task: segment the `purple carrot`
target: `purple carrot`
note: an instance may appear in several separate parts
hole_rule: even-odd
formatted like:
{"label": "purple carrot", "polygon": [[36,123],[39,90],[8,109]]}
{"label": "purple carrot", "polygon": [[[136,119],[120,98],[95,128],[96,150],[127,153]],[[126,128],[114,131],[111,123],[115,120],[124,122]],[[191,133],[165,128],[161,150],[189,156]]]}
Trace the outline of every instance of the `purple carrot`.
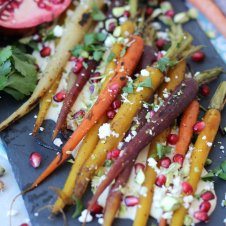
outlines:
{"label": "purple carrot", "polygon": [[123,155],[116,160],[109,171],[106,177],[98,187],[96,192],[91,200],[89,204],[89,211],[101,194],[105,189],[114,179],[118,177],[121,172],[132,162],[135,160],[140,151],[152,141],[154,137],[159,134],[171,125],[176,118],[182,113],[192,100],[196,97],[198,90],[198,84],[194,79],[190,78],[183,81],[169,97],[163,104],[155,114],[150,122],[148,122],[141,128],[137,134],[126,146],[124,150]]}
{"label": "purple carrot", "polygon": [[54,139],[62,128],[66,121],[67,116],[76,100],[79,94],[85,85],[88,80],[89,80],[90,76],[97,66],[97,62],[93,60],[88,60],[87,62],[86,60],[87,67],[83,67],[79,73],[78,72],[77,78],[75,82],[70,90],[67,94],[64,101],[63,105],[58,118],[55,129],[53,135],[53,139]]}

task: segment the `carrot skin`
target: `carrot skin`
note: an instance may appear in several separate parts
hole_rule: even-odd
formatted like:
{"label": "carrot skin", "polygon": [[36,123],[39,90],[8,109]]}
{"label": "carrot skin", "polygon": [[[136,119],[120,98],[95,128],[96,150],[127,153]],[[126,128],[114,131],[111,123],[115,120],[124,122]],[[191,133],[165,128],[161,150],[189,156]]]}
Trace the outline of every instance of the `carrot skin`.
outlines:
{"label": "carrot skin", "polygon": [[170,126],[174,119],[176,119],[184,110],[195,97],[198,91],[198,86],[197,82],[193,79],[186,79],[181,85],[177,87],[175,91],[172,94],[163,104],[152,118],[152,121],[148,123],[148,122],[143,126],[137,134],[134,139],[131,140],[128,145],[124,150],[123,155],[116,160],[109,171],[107,175],[105,180],[103,180],[90,202],[88,210],[90,210],[101,194],[108,185],[127,167],[130,162],[135,160],[140,151],[151,142],[153,138],[159,134],[164,130]]}
{"label": "carrot skin", "polygon": [[93,60],[89,60],[85,63],[87,63],[87,68],[83,67],[82,69],[77,76],[77,79],[68,93],[65,98],[62,108],[58,117],[57,121],[53,135],[53,138],[51,139],[55,139],[55,138],[62,127],[66,121],[67,116],[71,109],[79,94],[85,85],[88,80],[89,80],[91,73],[95,70],[97,66],[97,62]]}
{"label": "carrot skin", "polygon": [[[134,40],[131,45],[127,50],[125,54],[119,61],[116,70],[115,76],[110,80],[108,85],[100,94],[96,102],[89,113],[83,120],[76,130],[62,149],[62,153],[56,156],[55,158],[39,177],[35,180],[30,189],[32,189],[39,185],[39,184],[51,174],[72,155],[69,153],[75,148],[87,133],[94,125],[105,113],[118,94],[126,83],[126,76],[131,76],[143,52],[144,43],[142,37],[133,35],[131,40]],[[113,86],[117,86],[116,92],[112,92]]]}
{"label": "carrot skin", "polygon": [[191,102],[191,103],[187,108],[183,114],[180,125],[179,130],[179,139],[177,143],[175,148],[175,152],[179,154],[185,155],[187,151],[191,141],[193,133],[193,127],[197,121],[197,120],[199,113],[199,104],[197,100],[195,100]]}

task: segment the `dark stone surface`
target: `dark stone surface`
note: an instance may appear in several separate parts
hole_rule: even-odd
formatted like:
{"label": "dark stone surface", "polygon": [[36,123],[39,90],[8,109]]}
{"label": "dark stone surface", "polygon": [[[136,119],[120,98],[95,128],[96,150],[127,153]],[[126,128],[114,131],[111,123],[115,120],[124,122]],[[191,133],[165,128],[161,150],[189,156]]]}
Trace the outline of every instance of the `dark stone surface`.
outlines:
{"label": "dark stone surface", "polygon": [[[17,181],[21,189],[25,188],[30,183],[43,171],[56,154],[57,150],[50,150],[40,146],[37,142],[37,140],[28,134],[32,131],[34,122],[35,122],[34,115],[37,114],[37,108],[9,128],[0,134],[5,144],[8,156],[13,168]],[[25,204],[28,210],[30,217],[33,226],[50,226],[48,225],[63,226],[63,221],[62,216],[52,217],[51,218],[49,209],[45,209],[39,212],[39,209],[54,203],[56,196],[53,191],[48,188],[51,186],[61,188],[64,183],[70,168],[70,163],[67,163],[59,169],[47,180],[35,190],[24,196]],[[199,71],[217,66],[222,66],[226,71],[226,67],[222,60],[211,45],[211,43],[195,21],[192,21],[185,25],[185,30],[189,31],[194,37],[194,43],[206,46],[204,50],[207,56],[204,63],[197,64],[191,62],[191,68],[195,71]],[[214,213],[211,217],[208,225],[223,225],[223,220],[225,217],[225,209],[220,206],[221,201],[224,197],[226,189],[226,182],[217,179],[215,186],[218,199],[217,207]],[[13,100],[7,96],[1,95],[0,104],[0,119],[1,121],[21,104]],[[221,161],[226,158],[226,154],[224,154],[220,151],[218,142],[220,141],[225,144],[225,139],[219,134],[218,134],[215,145],[210,154],[210,157],[213,161],[212,168],[218,166]],[[41,167],[37,169],[33,169],[28,163],[29,156],[32,151],[37,151],[41,153],[43,157],[43,161]],[[51,121],[47,121],[44,126],[46,130],[38,134],[38,140],[51,145],[50,139],[50,135],[53,129],[53,124]],[[66,209],[66,213],[69,225],[80,225],[77,220],[71,218],[73,207]],[[186,10],[183,1],[176,1],[174,5],[177,12]],[[131,220],[115,220],[114,225],[122,225],[120,226],[132,225]],[[211,83],[211,96],[220,82],[223,78],[225,81],[225,76],[222,75],[218,81]],[[226,109],[222,113],[222,127],[226,126],[225,115],[226,117]],[[207,106],[211,97],[203,99],[202,105]],[[84,203],[89,198],[90,194],[89,191],[85,197]],[[100,225],[95,221],[88,224],[89,225]],[[37,217],[33,215],[36,211],[40,213]],[[199,224],[200,226],[206,224]]]}

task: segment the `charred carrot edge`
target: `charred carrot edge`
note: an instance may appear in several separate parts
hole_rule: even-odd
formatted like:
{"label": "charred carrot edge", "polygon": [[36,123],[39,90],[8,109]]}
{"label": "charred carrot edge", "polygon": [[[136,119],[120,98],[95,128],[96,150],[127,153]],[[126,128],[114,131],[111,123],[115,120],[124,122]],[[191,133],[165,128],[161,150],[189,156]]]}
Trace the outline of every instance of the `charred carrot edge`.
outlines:
{"label": "charred carrot edge", "polygon": [[191,103],[187,108],[183,114],[180,124],[179,129],[179,139],[175,147],[175,152],[182,155],[185,155],[187,151],[190,144],[193,133],[193,127],[197,120],[199,113],[199,102],[196,100],[195,100],[191,102]]}
{"label": "charred carrot edge", "polygon": [[99,96],[98,99],[88,114],[83,120],[76,130],[72,135],[68,141],[64,146],[61,154],[58,154],[55,158],[38,178],[34,182],[31,187],[31,190],[37,186],[51,174],[64,162],[68,159],[71,154],[71,152],[78,144],[87,133],[97,122],[107,110],[110,105],[126,83],[126,76],[131,75],[135,68],[141,56],[143,51],[144,45],[143,39],[139,36],[133,35],[131,40],[131,44],[128,48],[125,54],[119,61],[116,69],[116,73],[114,77],[109,81],[107,88],[102,91]]}

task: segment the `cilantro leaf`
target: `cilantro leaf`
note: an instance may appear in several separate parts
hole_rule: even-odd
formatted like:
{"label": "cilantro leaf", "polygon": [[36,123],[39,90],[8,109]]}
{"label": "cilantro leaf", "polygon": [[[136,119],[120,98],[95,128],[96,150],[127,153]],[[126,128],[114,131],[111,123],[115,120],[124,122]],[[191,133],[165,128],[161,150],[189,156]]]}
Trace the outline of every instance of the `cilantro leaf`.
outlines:
{"label": "cilantro leaf", "polygon": [[147,78],[142,82],[138,84],[138,87],[142,87],[151,88],[152,86],[152,82],[150,77]]}
{"label": "cilantro leaf", "polygon": [[0,51],[0,66],[2,64],[11,57],[12,53],[12,51],[11,46],[8,46],[4,48]]}
{"label": "cilantro leaf", "polygon": [[17,48],[13,46],[8,46],[0,50],[0,56],[1,60],[0,69],[0,90],[5,92],[9,94],[18,100],[23,98],[26,96],[31,94],[35,88],[37,81],[37,71],[34,58],[30,55],[25,53],[24,51]]}
{"label": "cilantro leaf", "polygon": [[133,82],[128,82],[126,86],[123,88],[123,92],[126,93],[133,93],[134,87],[133,86]]}
{"label": "cilantro leaf", "polygon": [[95,33],[92,33],[85,35],[84,41],[85,45],[90,45],[94,43],[95,43],[96,39],[96,37]]}
{"label": "cilantro leaf", "polygon": [[163,72],[168,71],[166,70],[170,67],[173,67],[176,63],[175,61],[171,61],[168,57],[164,57],[162,58],[157,62],[156,66],[159,70]]}
{"label": "cilantro leaf", "polygon": [[103,53],[104,52],[99,51],[95,51],[93,54],[93,56],[94,60],[98,61],[102,59]]}
{"label": "cilantro leaf", "polygon": [[214,176],[215,176],[213,172],[211,171],[200,178],[204,181],[213,181]]}
{"label": "cilantro leaf", "polygon": [[98,8],[99,7],[95,5],[92,7],[92,11],[91,15],[93,19],[93,20],[97,21],[101,21],[105,19],[105,16],[103,12]]}
{"label": "cilantro leaf", "polygon": [[171,147],[164,145],[160,144],[162,143],[157,143],[156,146],[157,155],[159,159],[160,159],[165,156],[165,155],[170,153],[171,151]]}
{"label": "cilantro leaf", "polygon": [[226,160],[224,160],[221,164],[220,166],[224,173],[225,172],[226,174]]}

